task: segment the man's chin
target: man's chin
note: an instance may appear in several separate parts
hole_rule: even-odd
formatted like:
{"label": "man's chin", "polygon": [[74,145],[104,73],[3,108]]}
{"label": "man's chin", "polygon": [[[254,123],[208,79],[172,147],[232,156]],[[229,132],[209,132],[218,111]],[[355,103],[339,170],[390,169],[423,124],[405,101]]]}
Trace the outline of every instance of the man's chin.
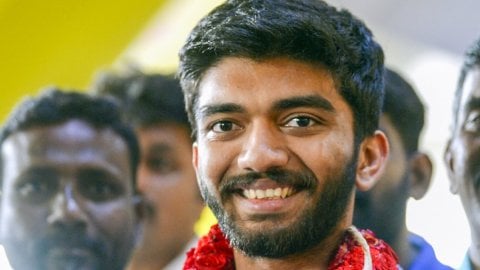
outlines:
{"label": "man's chin", "polygon": [[58,270],[62,269],[67,270],[92,270],[101,269],[100,263],[97,257],[94,253],[87,249],[75,248],[64,249],[60,248],[54,248],[49,251],[47,256],[45,259],[45,269],[52,270]]}
{"label": "man's chin", "polygon": [[290,228],[294,227],[297,221],[293,221],[282,219],[282,215],[275,216],[277,215],[269,215],[271,216],[261,215],[263,216],[258,216],[251,220],[250,221],[238,222],[236,226],[238,230],[244,233],[252,235],[255,234],[263,234],[267,232],[272,233],[276,232],[281,233],[285,230],[289,230]]}

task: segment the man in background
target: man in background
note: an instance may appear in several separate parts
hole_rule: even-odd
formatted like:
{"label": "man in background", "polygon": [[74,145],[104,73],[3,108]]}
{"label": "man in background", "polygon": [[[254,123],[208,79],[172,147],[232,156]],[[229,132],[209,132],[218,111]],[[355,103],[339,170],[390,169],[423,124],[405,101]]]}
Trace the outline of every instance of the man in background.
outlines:
{"label": "man in background", "polygon": [[467,51],[463,66],[460,75],[454,99],[453,108],[453,123],[451,129],[451,136],[447,144],[444,158],[447,168],[450,181],[450,191],[454,194],[459,195],[470,226],[471,243],[468,252],[460,269],[465,270],[476,270],[480,269],[480,39]]}
{"label": "man in background", "polygon": [[195,174],[191,161],[192,153],[191,149],[192,141],[190,137],[191,131],[185,109],[182,92],[178,81],[171,76],[156,74],[143,74],[139,72],[132,71],[124,74],[105,73],[95,82],[93,88],[96,93],[103,95],[110,95],[120,99],[126,119],[134,126],[139,140],[141,151],[141,156],[138,174],[138,187],[145,197],[150,209],[149,214],[144,218],[143,235],[136,248],[129,267],[131,269],[163,269],[174,270],[181,269],[186,253],[197,240],[193,228],[204,205],[196,184]]}
{"label": "man in background", "polygon": [[95,98],[75,92],[64,92],[54,89],[23,101],[9,117],[0,133],[1,164],[0,239],[10,263],[15,270],[43,270],[64,269],[119,270],[124,269],[134,245],[137,226],[135,175],[139,154],[137,141],[133,131],[122,122],[118,108],[115,104],[105,99]]}
{"label": "man in background", "polygon": [[423,238],[408,231],[406,221],[407,199],[411,197],[418,200],[423,197],[429,187],[432,174],[432,164],[428,155],[418,150],[419,139],[424,123],[424,106],[412,86],[397,73],[387,68],[385,75],[385,95],[383,109],[380,119],[380,127],[387,135],[390,147],[390,154],[385,172],[377,184],[370,190],[366,192],[358,191],[355,202],[354,219],[353,223],[360,228],[368,228],[372,230],[381,238],[391,245],[398,255],[402,268],[406,270],[437,269],[451,269],[438,261],[432,248]]}

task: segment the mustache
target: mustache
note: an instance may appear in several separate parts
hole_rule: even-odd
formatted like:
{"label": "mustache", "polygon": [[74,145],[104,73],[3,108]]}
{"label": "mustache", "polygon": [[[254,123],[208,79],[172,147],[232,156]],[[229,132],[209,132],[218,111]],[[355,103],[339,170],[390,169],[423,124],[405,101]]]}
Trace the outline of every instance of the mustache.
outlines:
{"label": "mustache", "polygon": [[313,172],[307,169],[300,171],[296,171],[278,168],[273,168],[263,172],[250,172],[243,174],[223,178],[219,186],[219,191],[222,198],[238,191],[252,184],[259,179],[263,179],[267,178],[281,185],[291,186],[297,190],[312,190],[316,189],[318,182]]}
{"label": "mustache", "polygon": [[54,248],[61,248],[65,249],[74,248],[79,248],[83,249],[88,250],[93,254],[99,258],[104,258],[108,256],[107,252],[107,248],[105,244],[101,241],[99,239],[95,239],[83,233],[79,232],[74,232],[70,231],[58,231],[52,232],[48,234],[37,242],[36,248],[43,258],[45,258],[49,251]]}

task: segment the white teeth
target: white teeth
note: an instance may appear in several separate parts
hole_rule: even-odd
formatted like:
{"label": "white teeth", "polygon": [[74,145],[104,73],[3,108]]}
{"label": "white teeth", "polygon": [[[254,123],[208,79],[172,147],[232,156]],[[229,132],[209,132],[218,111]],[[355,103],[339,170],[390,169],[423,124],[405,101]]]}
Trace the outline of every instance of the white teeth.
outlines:
{"label": "white teeth", "polygon": [[252,189],[244,190],[243,193],[244,196],[249,199],[277,199],[289,197],[293,193],[293,189],[289,187],[285,188],[281,188],[279,187],[275,189],[268,189],[264,190],[260,189]]}
{"label": "white teeth", "polygon": [[263,190],[255,190],[256,197],[259,199],[263,199],[265,196],[265,191]]}

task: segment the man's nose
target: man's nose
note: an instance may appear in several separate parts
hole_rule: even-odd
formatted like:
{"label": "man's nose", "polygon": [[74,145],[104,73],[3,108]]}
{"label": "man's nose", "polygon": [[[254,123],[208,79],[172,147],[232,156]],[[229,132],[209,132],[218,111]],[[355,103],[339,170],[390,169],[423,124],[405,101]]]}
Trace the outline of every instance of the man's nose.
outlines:
{"label": "man's nose", "polygon": [[50,215],[47,218],[47,222],[51,225],[80,229],[85,229],[87,220],[87,216],[78,200],[75,195],[71,184],[66,184],[63,188],[59,189],[52,202]]}
{"label": "man's nose", "polygon": [[289,153],[286,139],[280,129],[276,125],[263,122],[253,123],[250,131],[245,135],[248,135],[243,145],[242,150],[238,158],[238,163],[240,168],[251,171],[260,172],[264,172],[272,168],[284,167],[289,162]]}

